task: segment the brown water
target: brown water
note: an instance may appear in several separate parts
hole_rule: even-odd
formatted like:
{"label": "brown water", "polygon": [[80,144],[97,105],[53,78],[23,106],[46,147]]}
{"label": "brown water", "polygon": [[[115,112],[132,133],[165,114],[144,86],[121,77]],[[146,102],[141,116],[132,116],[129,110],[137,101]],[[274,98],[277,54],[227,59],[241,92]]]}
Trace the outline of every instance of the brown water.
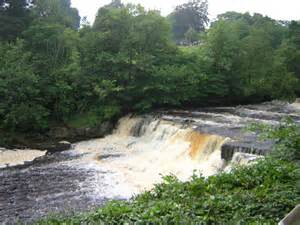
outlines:
{"label": "brown water", "polygon": [[166,111],[138,117],[126,117],[122,118],[113,134],[101,139],[90,140],[74,144],[71,150],[41,157],[31,163],[27,162],[44,154],[44,152],[28,151],[9,151],[2,149],[0,155],[0,166],[28,163],[22,166],[0,169],[0,224],[14,224],[18,221],[24,222],[31,221],[52,213],[69,213],[73,211],[85,211],[101,205],[110,199],[129,199],[132,195],[151,188],[156,183],[160,182],[162,175],[175,174],[180,180],[188,180],[194,172],[209,176],[217,173],[222,170],[229,171],[232,163],[245,164],[252,162],[260,155],[265,155],[272,146],[272,142],[259,142],[255,133],[247,132],[243,130],[246,125],[252,122],[263,123],[276,126],[283,117],[290,116],[296,121],[300,122],[300,103],[290,104],[279,102],[273,102],[264,104],[235,107],[209,108],[184,111]]}

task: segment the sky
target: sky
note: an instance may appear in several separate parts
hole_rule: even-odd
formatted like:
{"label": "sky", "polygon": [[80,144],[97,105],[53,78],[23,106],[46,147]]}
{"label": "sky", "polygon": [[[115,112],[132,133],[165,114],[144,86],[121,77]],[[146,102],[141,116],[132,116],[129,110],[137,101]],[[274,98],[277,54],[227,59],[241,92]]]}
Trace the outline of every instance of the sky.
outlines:
{"label": "sky", "polygon": [[[281,20],[300,20],[300,0],[234,0],[208,0],[209,6],[209,17],[213,20],[217,15],[228,11],[247,12],[253,13],[256,12],[270,17],[274,19]],[[156,9],[161,11],[162,15],[167,15],[174,10],[176,6],[186,2],[189,0],[124,0],[121,2],[128,3],[139,3],[147,9]],[[72,0],[72,6],[77,8],[79,10],[81,17],[87,16],[88,21],[92,23],[98,10],[98,8],[111,2],[111,0]]]}

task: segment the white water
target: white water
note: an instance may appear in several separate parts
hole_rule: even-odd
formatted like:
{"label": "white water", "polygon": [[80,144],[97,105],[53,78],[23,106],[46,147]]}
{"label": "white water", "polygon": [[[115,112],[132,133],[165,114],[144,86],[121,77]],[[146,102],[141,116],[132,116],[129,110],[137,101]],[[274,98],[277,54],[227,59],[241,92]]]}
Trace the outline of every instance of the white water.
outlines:
{"label": "white water", "polygon": [[28,161],[31,161],[38,157],[44,156],[46,153],[46,151],[32,150],[12,150],[0,149],[0,168],[3,168],[7,166],[12,166],[21,165]]}
{"label": "white water", "polygon": [[289,107],[296,111],[300,112],[300,98],[298,98],[295,102],[289,105]]}
{"label": "white water", "polygon": [[[263,104],[235,107],[210,108],[191,111],[163,111],[155,114],[159,119],[148,117],[122,118],[113,134],[102,139],[96,139],[75,144],[71,150],[46,156],[38,163],[18,168],[0,170],[0,200],[1,210],[0,223],[16,223],[16,221],[29,221],[53,213],[61,213],[67,210],[84,211],[100,205],[108,199],[127,198],[146,189],[148,190],[156,183],[161,182],[161,175],[175,174],[180,180],[188,180],[195,171],[206,176],[215,174],[222,170],[229,173],[235,164],[243,165],[251,163],[262,156],[255,156],[246,153],[266,154],[272,146],[272,142],[260,142],[257,138],[257,134],[250,132],[246,132],[242,129],[250,122],[255,122],[275,125],[283,118],[291,115],[296,122],[300,123],[300,101],[293,104],[289,104],[281,102],[272,102]],[[44,153],[39,151],[8,151],[0,148],[0,166],[15,165],[30,161]],[[222,159],[220,149],[224,142],[226,144],[223,149],[223,157],[230,162],[226,165]]]}
{"label": "white water", "polygon": [[[162,181],[162,176],[173,174],[177,176],[180,180],[187,181],[193,174],[195,170],[205,176],[209,176],[215,174],[224,168],[225,164],[221,157],[220,149],[222,145],[227,139],[223,137],[212,135],[201,134],[190,128],[186,128],[174,123],[158,119],[132,118],[126,117],[120,120],[118,127],[113,134],[103,139],[99,139],[82,142],[75,144],[73,154],[85,154],[84,157],[77,160],[76,167],[90,167],[97,168],[108,171],[107,176],[95,177],[99,182],[99,193],[105,191],[108,196],[114,195],[121,197],[129,197],[133,194],[152,188],[154,184]],[[110,187],[109,190],[103,190],[103,180]],[[137,138],[133,136],[137,126],[140,134]]]}

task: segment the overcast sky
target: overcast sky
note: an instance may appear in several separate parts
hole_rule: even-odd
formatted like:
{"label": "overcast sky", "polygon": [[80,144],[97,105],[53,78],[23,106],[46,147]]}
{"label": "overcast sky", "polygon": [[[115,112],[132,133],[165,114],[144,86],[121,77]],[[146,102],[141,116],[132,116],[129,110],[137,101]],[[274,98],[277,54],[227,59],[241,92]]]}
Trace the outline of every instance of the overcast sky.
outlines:
{"label": "overcast sky", "polygon": [[[252,13],[257,12],[275,19],[282,20],[300,20],[300,0],[233,0],[208,0],[209,4],[209,13],[211,19],[215,18],[217,14],[223,13],[227,11],[248,12]],[[139,3],[148,9],[157,9],[161,11],[162,15],[166,15],[170,13],[175,7],[175,6],[186,2],[189,0],[124,0],[121,2],[128,3]],[[87,15],[88,21],[93,22],[96,13],[99,7],[108,4],[112,0],[72,0],[72,5],[78,9],[82,17]]]}

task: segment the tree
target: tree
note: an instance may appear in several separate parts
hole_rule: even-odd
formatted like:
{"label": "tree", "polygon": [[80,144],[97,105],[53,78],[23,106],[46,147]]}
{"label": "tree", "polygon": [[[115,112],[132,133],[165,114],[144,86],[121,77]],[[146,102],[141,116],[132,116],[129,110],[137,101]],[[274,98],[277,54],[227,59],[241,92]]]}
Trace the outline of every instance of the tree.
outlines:
{"label": "tree", "polygon": [[248,12],[243,14],[241,13],[236,12],[232,11],[227,11],[229,12],[226,12],[217,16],[218,20],[216,22],[220,21],[221,20],[231,22],[242,21],[248,24],[251,24],[252,18],[252,17]]}
{"label": "tree", "polygon": [[199,38],[199,33],[194,30],[193,28],[189,28],[189,29],[185,34],[184,36],[186,41],[187,41],[187,43],[191,45],[196,43],[198,42],[200,37]]}
{"label": "tree", "polygon": [[78,29],[80,25],[80,17],[77,9],[71,7],[71,1],[69,0],[35,0],[34,3],[33,14],[37,21],[42,21],[50,23],[54,23],[61,24],[67,27],[74,29]]}
{"label": "tree", "polygon": [[1,0],[0,3],[0,40],[7,41],[12,41],[21,36],[21,34],[27,27],[28,26],[31,19],[30,17],[29,8],[31,1],[27,0]]}
{"label": "tree", "polygon": [[195,30],[197,33],[201,32],[205,30],[205,26],[207,25],[209,21],[208,14],[208,5],[207,0],[190,0],[189,2],[182,5],[176,7],[175,10],[169,17],[171,21],[173,27],[173,31],[175,40],[180,41],[184,39],[184,36],[187,31],[191,28]]}
{"label": "tree", "polygon": [[70,28],[66,28],[62,25],[58,24],[50,24],[46,22],[40,22],[32,24],[24,34],[25,42],[24,40],[25,49],[32,52],[31,65],[33,70],[40,78],[39,84],[41,88],[41,94],[44,98],[44,103],[51,112],[52,119],[59,121],[62,121],[68,117],[72,112],[76,111],[76,100],[78,96],[75,91],[80,85],[80,66],[79,51],[77,46],[79,41],[78,33]]}
{"label": "tree", "polygon": [[[288,36],[286,40],[282,43],[278,52],[278,57],[280,57],[283,61],[284,59],[284,63],[287,67],[287,70],[292,73],[300,80],[300,22],[294,21],[293,21],[289,24],[288,29]],[[298,82],[297,95],[300,96],[300,87]]]}
{"label": "tree", "polygon": [[121,0],[112,0],[111,3],[104,7],[111,8],[124,8],[125,7],[123,3],[122,4]]}
{"label": "tree", "polygon": [[[104,120],[114,120],[123,113],[147,111],[157,107],[184,106],[198,106],[214,104],[231,104],[270,100],[276,98],[288,98],[294,95],[298,83],[299,71],[299,22],[293,22],[289,24],[256,14],[229,12],[221,15],[206,32],[201,33],[208,21],[207,14],[207,0],[194,0],[177,7],[169,17],[173,22],[173,27],[177,40],[191,44],[198,41],[201,34],[201,46],[177,47],[172,40],[171,24],[155,10],[146,10],[139,5],[125,5],[119,0],[114,0],[109,4],[99,9],[93,27],[86,24],[79,29],[79,18],[77,10],[72,8],[69,0],[38,0],[32,1],[0,0],[1,23],[8,22],[1,27],[0,58],[0,117],[4,118],[0,123],[0,129],[43,131],[52,122],[68,123],[73,118],[86,118],[93,125]],[[21,18],[27,18],[29,22],[20,21]],[[13,26],[16,21],[19,25]]]}
{"label": "tree", "polygon": [[252,100],[259,101],[264,101],[276,98],[288,98],[294,95],[296,81],[293,75],[288,70],[284,61],[284,57],[278,55],[278,51],[287,31],[286,27],[276,21],[258,14],[251,16],[247,13],[243,14],[233,12],[229,12],[219,16],[219,20],[213,24],[207,33],[203,47],[211,63],[211,73],[218,76],[220,80],[224,80],[228,88],[227,98],[234,102],[239,101],[243,102]]}
{"label": "tree", "polygon": [[0,45],[0,96],[1,100],[0,107],[0,115],[2,119],[0,123],[0,128],[4,128],[7,130],[32,131],[32,130],[39,131],[48,127],[48,119],[49,113],[48,109],[44,106],[41,94],[40,79],[38,75],[34,73],[30,65],[30,59],[31,55],[30,52],[26,52],[22,41],[17,41],[16,45]]}
{"label": "tree", "polygon": [[144,110],[150,108],[155,104],[161,104],[158,99],[149,97],[145,98],[142,96],[154,96],[151,92],[155,92],[157,86],[155,82],[160,82],[156,75],[159,67],[174,61],[174,54],[176,54],[175,46],[171,45],[170,27],[165,18],[161,17],[157,11],[146,11],[140,6],[129,5],[123,8],[109,8],[105,7],[100,9],[93,27],[94,31],[98,32],[100,31],[96,46],[97,52],[93,58],[97,60],[98,66],[94,72],[99,76],[100,74],[106,79],[114,80],[118,87],[119,92],[114,95],[125,110],[140,109]]}
{"label": "tree", "polygon": [[288,41],[290,50],[289,51],[290,54],[286,56],[287,60],[287,63],[290,71],[293,72],[300,80],[300,21],[292,21],[289,27],[289,37]]}

